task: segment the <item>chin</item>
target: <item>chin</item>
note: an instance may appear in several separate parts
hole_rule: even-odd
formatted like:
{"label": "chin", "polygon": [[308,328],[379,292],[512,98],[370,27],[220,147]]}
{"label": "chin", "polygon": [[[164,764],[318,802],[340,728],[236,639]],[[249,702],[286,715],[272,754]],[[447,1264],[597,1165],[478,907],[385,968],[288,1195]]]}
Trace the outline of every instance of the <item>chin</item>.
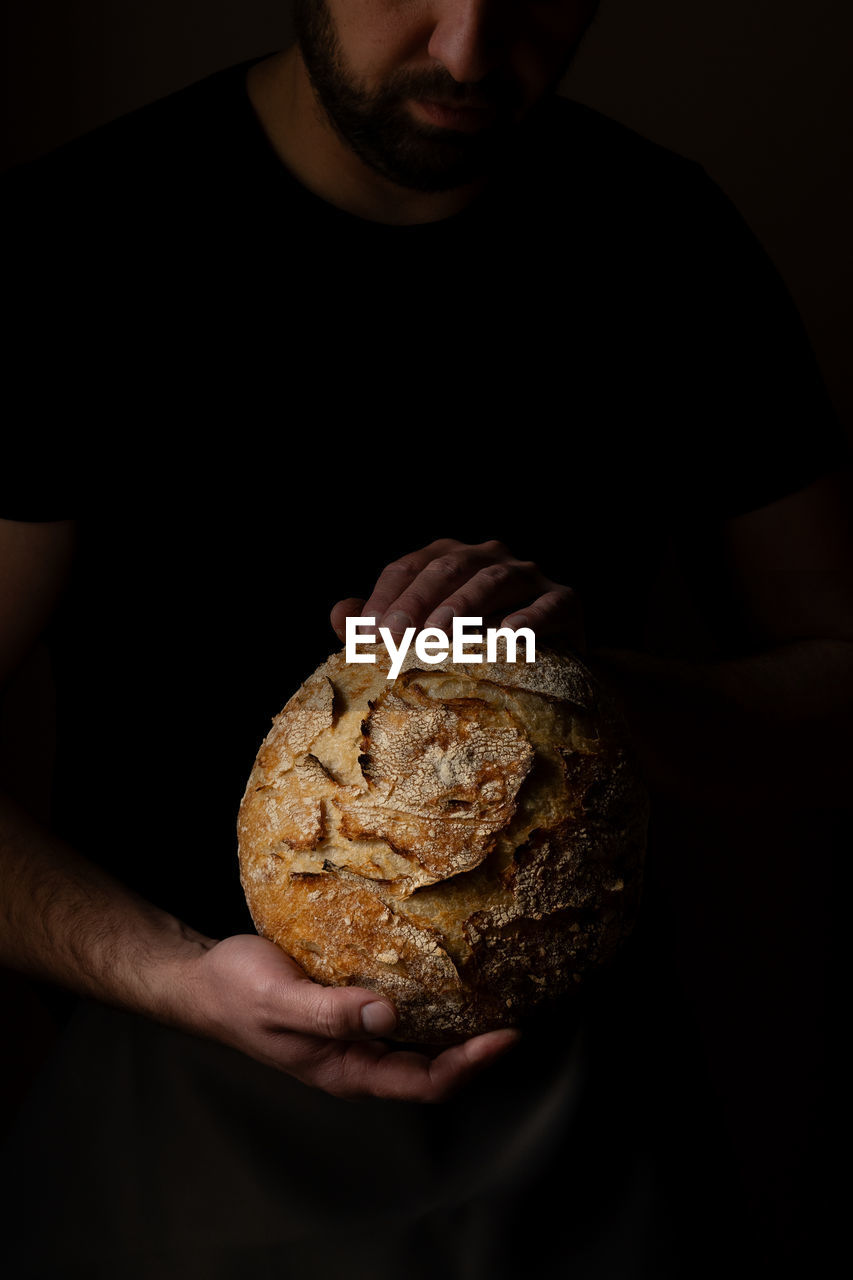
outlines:
{"label": "chin", "polygon": [[407,130],[405,136],[398,135],[388,146],[388,140],[350,139],[350,144],[365,164],[396,185],[409,190],[438,193],[468,186],[485,179],[496,169],[507,152],[510,137],[505,130],[490,132],[488,137],[479,136],[474,140],[469,136],[450,129],[422,126],[415,131]]}

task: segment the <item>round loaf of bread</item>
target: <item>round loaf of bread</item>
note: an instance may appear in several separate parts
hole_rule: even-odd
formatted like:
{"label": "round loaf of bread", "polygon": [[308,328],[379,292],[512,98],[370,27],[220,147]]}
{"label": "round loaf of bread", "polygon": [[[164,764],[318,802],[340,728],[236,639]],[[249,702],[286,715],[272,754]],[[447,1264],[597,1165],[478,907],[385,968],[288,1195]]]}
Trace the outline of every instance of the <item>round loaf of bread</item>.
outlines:
{"label": "round loaf of bread", "polygon": [[527,1013],[574,990],[586,972],[609,958],[631,927],[638,903],[647,824],[647,797],[630,764],[617,715],[600,686],[578,660],[540,650],[535,663],[509,662],[502,647],[495,662],[419,664],[412,649],[394,681],[383,646],[376,645],[376,664],[348,664],[342,651],[323,664],[288,701],[260,749],[239,810],[238,833],[242,884],[257,931],[283,948],[318,983],[367,987],[390,998],[399,1013],[397,1039],[440,1045],[517,1022]]}

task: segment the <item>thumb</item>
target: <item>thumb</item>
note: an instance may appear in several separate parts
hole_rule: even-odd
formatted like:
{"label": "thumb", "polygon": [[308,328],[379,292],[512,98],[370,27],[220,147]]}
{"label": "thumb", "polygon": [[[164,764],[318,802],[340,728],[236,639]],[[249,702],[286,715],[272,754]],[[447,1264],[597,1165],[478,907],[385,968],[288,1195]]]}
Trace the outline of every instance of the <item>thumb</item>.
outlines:
{"label": "thumb", "polygon": [[371,1038],[390,1035],[398,1023],[396,1012],[390,1001],[364,988],[352,987],[325,987],[307,978],[297,977],[286,987],[286,1010],[283,1018],[288,1030],[334,1039],[347,1040]]}

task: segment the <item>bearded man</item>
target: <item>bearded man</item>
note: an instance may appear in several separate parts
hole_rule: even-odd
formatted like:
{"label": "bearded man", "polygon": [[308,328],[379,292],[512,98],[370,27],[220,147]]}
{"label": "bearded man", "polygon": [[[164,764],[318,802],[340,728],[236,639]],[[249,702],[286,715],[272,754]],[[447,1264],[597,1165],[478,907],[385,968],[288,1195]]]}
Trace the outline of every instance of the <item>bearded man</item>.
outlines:
{"label": "bearded man", "polygon": [[[396,633],[465,613],[491,617],[584,650],[621,692],[651,788],[700,814],[751,812],[838,801],[849,759],[851,592],[838,468],[844,452],[810,351],[785,290],[736,212],[699,167],[554,92],[598,8],[591,0],[299,0],[295,46],[218,73],[13,173],[6,184],[19,255],[12,273],[25,460],[11,475],[0,516],[5,677],[49,627],[59,720],[52,832],[10,802],[3,810],[4,963],[81,995],[10,1147],[6,1259],[11,1275],[242,1280],[243,1275],[513,1277],[559,1266],[583,1278],[717,1274],[737,1233],[736,1195],[680,1007],[665,905],[653,875],[636,945],[587,998],[517,1033],[503,1029],[432,1055],[394,1044],[395,1010],[365,989],[323,989],[250,927],[237,880],[232,831],[243,783],[271,715],[327,653],[333,627],[364,608]],[[772,884],[809,884],[766,834],[767,860],[677,855],[673,877],[690,941],[736,937],[729,885]],[[710,650],[679,652],[654,589],[662,563],[675,552],[709,629]],[[746,979],[715,952],[715,978],[727,1001]],[[65,423],[73,405],[82,423],[43,442],[42,423]],[[693,929],[695,903],[714,902],[714,917]]]}
{"label": "bearded man", "polygon": [[311,190],[358,215],[392,223],[433,221],[461,210],[481,191],[491,171],[507,160],[507,150],[535,109],[551,96],[565,73],[597,9],[597,0],[557,4],[433,4],[427,10],[392,4],[338,5],[308,1],[295,6],[296,46],[252,67],[248,88],[277,152]]}

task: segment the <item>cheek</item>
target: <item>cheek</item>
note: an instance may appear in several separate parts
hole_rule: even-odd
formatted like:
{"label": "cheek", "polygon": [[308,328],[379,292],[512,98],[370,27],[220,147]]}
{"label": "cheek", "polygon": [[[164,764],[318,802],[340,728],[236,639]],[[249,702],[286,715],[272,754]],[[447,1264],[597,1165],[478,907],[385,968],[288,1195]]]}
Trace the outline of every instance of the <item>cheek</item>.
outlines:
{"label": "cheek", "polygon": [[352,0],[338,21],[337,28],[344,55],[349,65],[367,75],[374,71],[379,72],[415,59],[425,49],[429,39],[430,29],[428,6],[420,3],[402,3],[398,0]]}

